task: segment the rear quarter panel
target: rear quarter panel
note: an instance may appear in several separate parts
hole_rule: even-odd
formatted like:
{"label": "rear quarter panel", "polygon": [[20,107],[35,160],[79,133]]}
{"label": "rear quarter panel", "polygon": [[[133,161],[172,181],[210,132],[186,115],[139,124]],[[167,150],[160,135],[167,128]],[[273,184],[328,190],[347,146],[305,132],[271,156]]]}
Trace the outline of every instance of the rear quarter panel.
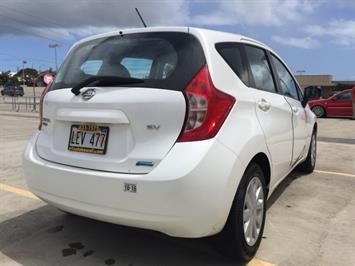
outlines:
{"label": "rear quarter panel", "polygon": [[[217,139],[235,153],[245,169],[256,154],[263,153],[269,158],[270,165],[272,165],[270,158],[269,152],[265,143],[265,138],[262,130],[256,116],[255,107],[255,99],[249,88],[240,80],[220,55],[215,48],[215,44],[219,42],[240,42],[240,36],[236,35],[216,32],[210,32],[205,30],[201,32],[198,30],[191,30],[191,32],[199,39],[204,50],[206,59],[212,80],[216,88],[231,95],[236,98],[236,102],[225,122],[217,135]],[[241,177],[236,177],[235,191]],[[270,186],[273,184],[272,171],[270,168],[271,176]]]}

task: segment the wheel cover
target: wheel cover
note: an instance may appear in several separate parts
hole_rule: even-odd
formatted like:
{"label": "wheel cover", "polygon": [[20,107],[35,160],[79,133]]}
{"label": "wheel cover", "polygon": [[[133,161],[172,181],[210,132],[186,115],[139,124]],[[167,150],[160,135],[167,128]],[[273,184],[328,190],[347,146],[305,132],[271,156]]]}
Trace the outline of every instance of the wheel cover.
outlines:
{"label": "wheel cover", "polygon": [[317,106],[313,108],[312,111],[317,115],[315,116],[319,117],[323,116],[324,112],[322,108],[323,107]]}
{"label": "wheel cover", "polygon": [[258,177],[253,177],[250,181],[247,187],[244,201],[243,216],[243,221],[244,237],[246,242],[249,246],[253,246],[257,241],[259,237],[261,230],[263,222],[264,216],[264,193],[262,183]]}
{"label": "wheel cover", "polygon": [[316,157],[316,138],[315,134],[313,134],[311,142],[311,163],[313,167],[315,165]]}

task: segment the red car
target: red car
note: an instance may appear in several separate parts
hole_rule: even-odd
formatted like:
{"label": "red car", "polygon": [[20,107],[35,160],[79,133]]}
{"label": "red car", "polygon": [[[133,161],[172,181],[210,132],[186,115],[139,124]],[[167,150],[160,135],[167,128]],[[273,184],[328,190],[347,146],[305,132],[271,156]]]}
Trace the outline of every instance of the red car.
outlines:
{"label": "red car", "polygon": [[313,112],[318,117],[353,117],[353,105],[353,101],[355,101],[355,88],[339,92],[327,99],[321,99],[309,101],[308,104]]}

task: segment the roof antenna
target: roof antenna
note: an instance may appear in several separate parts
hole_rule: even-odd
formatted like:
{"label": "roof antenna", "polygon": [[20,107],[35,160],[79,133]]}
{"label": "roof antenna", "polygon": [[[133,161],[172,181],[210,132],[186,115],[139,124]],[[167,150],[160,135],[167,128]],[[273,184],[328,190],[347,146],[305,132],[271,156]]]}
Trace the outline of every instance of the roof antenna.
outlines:
{"label": "roof antenna", "polygon": [[145,28],[147,27],[147,26],[142,17],[138,9],[139,8],[135,8],[136,11],[141,21]]}

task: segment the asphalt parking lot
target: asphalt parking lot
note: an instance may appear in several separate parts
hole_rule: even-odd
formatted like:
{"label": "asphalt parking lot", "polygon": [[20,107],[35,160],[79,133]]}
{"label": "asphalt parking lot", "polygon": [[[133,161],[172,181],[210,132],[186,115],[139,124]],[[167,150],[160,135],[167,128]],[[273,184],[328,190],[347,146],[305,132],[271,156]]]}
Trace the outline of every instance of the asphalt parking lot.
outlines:
{"label": "asphalt parking lot", "polygon": [[[36,129],[38,122],[33,115],[15,116],[8,112],[2,112],[0,116],[0,265],[171,265],[204,265],[208,264],[221,265],[231,264],[228,260],[215,251],[207,241],[202,239],[184,239],[172,238],[158,233],[105,223],[65,214],[39,200],[27,191],[21,166],[21,155],[27,141]],[[249,265],[355,265],[355,121],[344,119],[319,119],[319,127],[318,158],[315,172],[309,176],[296,172],[290,174],[269,200],[266,224],[263,240],[255,259]]]}

